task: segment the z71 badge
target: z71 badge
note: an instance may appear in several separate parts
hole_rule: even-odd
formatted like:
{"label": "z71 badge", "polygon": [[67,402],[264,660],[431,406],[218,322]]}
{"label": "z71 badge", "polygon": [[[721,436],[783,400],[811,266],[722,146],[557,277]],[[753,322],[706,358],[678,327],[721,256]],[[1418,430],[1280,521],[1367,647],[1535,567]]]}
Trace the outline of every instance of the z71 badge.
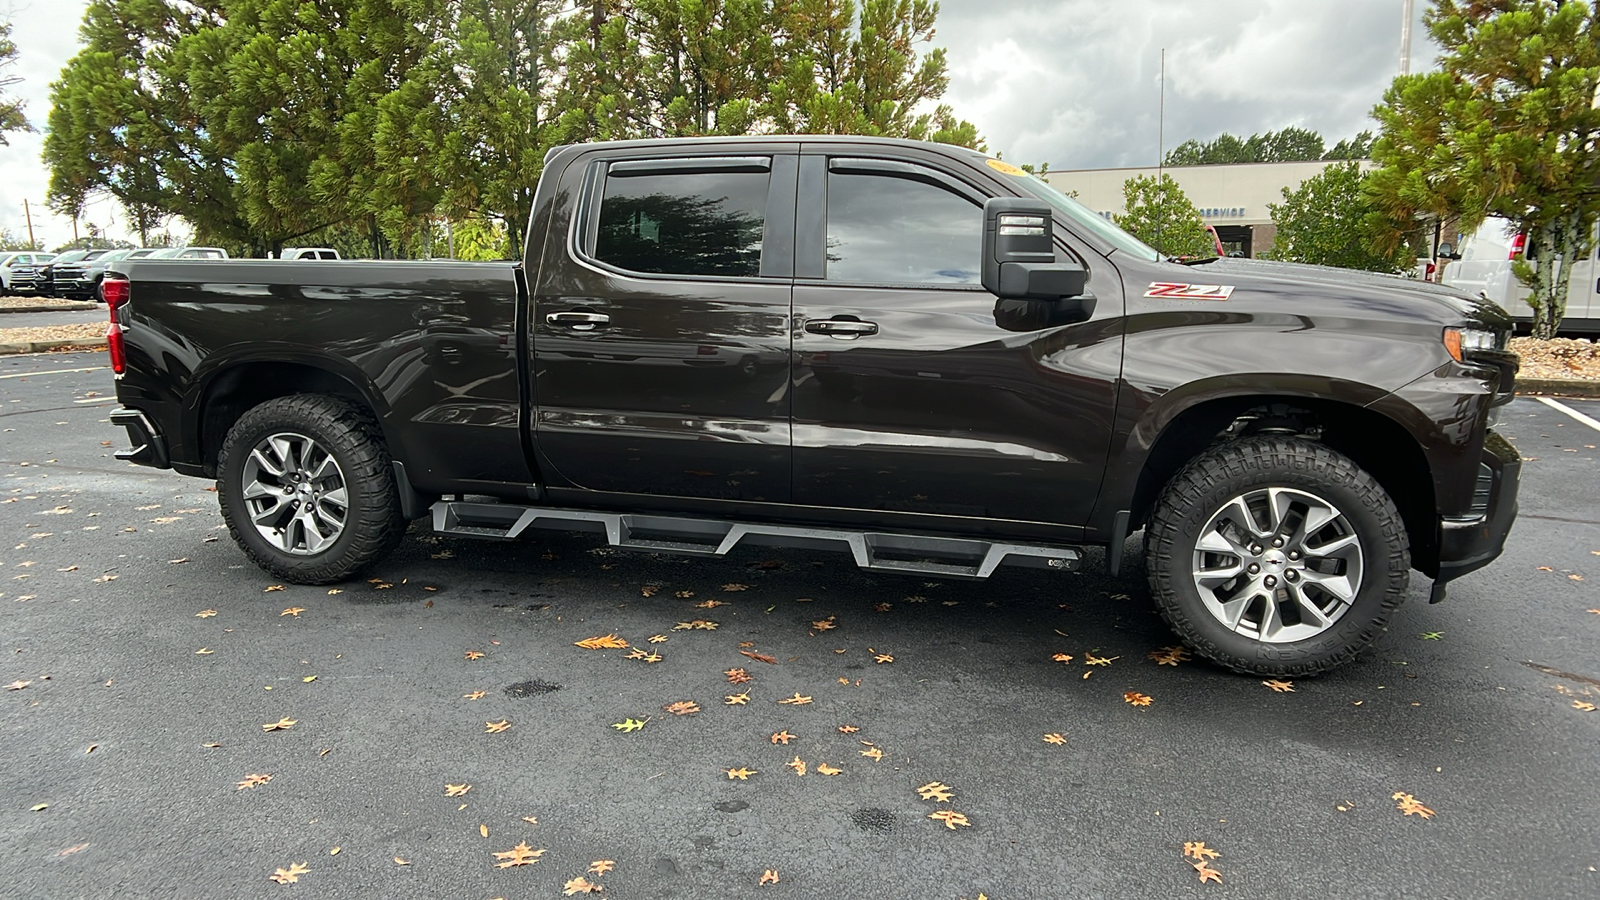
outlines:
{"label": "z71 badge", "polygon": [[1172,283],[1152,283],[1144,296],[1148,298],[1163,298],[1197,300],[1227,301],[1234,289],[1233,285],[1196,285]]}

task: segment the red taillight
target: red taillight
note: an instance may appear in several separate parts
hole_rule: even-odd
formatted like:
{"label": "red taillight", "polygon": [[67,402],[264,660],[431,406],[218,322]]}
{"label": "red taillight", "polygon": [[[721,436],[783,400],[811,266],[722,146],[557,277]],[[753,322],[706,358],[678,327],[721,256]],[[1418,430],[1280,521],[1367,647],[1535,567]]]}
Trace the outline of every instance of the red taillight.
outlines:
{"label": "red taillight", "polygon": [[107,306],[109,319],[107,334],[107,345],[113,370],[117,374],[123,374],[125,367],[125,357],[122,328],[119,321],[118,309],[129,300],[132,284],[125,278],[109,274],[101,283],[101,294]]}
{"label": "red taillight", "polygon": [[1513,237],[1509,250],[1508,259],[1513,261],[1522,257],[1526,247],[1526,233],[1518,233]]}

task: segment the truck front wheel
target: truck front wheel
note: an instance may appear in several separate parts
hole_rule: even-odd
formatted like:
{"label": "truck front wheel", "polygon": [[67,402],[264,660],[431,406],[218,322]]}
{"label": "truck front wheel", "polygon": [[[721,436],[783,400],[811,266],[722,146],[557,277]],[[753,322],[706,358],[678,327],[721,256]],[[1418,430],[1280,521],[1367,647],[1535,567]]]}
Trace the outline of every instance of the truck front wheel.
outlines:
{"label": "truck front wheel", "polygon": [[276,577],[296,584],[325,584],[351,577],[379,561],[395,548],[406,530],[389,459],[375,421],[366,411],[342,399],[323,395],[301,394],[270,400],[248,411],[230,429],[218,457],[218,486],[222,514],[236,543],[255,564]]}
{"label": "truck front wheel", "polygon": [[1393,501],[1378,482],[1349,459],[1317,443],[1289,436],[1265,435],[1221,445],[1193,461],[1173,478],[1158,501],[1145,536],[1151,589],[1159,611],[1175,631],[1200,654],[1234,671],[1275,676],[1311,676],[1350,661],[1380,636],[1407,589],[1410,564],[1406,529]]}

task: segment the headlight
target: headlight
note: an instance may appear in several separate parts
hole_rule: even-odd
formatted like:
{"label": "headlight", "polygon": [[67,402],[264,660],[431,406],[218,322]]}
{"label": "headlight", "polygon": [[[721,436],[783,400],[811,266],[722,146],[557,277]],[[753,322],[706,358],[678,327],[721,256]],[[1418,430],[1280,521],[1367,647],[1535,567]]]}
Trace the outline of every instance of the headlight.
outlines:
{"label": "headlight", "polygon": [[1458,362],[1463,361],[1463,356],[1479,352],[1497,350],[1497,339],[1494,332],[1478,329],[1450,327],[1443,330],[1443,343],[1448,353]]}

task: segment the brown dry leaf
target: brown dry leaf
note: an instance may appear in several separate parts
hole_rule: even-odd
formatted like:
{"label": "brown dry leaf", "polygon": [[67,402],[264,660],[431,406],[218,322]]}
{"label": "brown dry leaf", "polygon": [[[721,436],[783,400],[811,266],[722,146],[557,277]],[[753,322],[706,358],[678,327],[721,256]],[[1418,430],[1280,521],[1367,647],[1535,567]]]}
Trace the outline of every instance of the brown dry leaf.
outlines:
{"label": "brown dry leaf", "polygon": [[791,733],[786,730],[777,733],[773,733],[770,737],[770,743],[775,745],[780,744],[786,745],[796,737]]}
{"label": "brown dry leaf", "polygon": [[263,589],[263,592],[274,592],[285,591],[285,586],[281,585],[272,585]]}
{"label": "brown dry leaf", "polygon": [[1424,819],[1430,819],[1436,814],[1432,809],[1424,805],[1413,796],[1408,793],[1400,792],[1395,792],[1390,799],[1397,801],[1397,809],[1407,816],[1415,814]]}
{"label": "brown dry leaf", "polygon": [[1183,847],[1183,853],[1184,857],[1202,861],[1219,858],[1220,853],[1209,847],[1203,842],[1184,842]]}
{"label": "brown dry leaf", "polygon": [[1569,574],[1568,577],[1571,580],[1580,582],[1584,580],[1584,576],[1580,574]]}
{"label": "brown dry leaf", "polygon": [[887,602],[881,602],[874,605],[875,611],[882,613],[890,611],[892,608],[892,604]]}
{"label": "brown dry leaf", "polygon": [[628,642],[613,633],[602,636],[592,637],[576,642],[575,646],[586,649],[619,649],[629,647]]}
{"label": "brown dry leaf", "polygon": [[445,797],[456,797],[463,796],[471,790],[472,785],[467,783],[459,784],[445,784]]}
{"label": "brown dry leaf", "polygon": [[748,590],[748,585],[736,583],[722,584],[721,589],[726,592],[738,592]]}
{"label": "brown dry leaf", "polygon": [[1147,658],[1155,661],[1160,665],[1166,665],[1175,666],[1190,659],[1187,648],[1179,645],[1155,649],[1149,652]]}
{"label": "brown dry leaf", "polygon": [[308,873],[309,869],[306,863],[292,863],[287,869],[279,868],[267,877],[275,882],[281,884],[297,883],[299,876]]}
{"label": "brown dry leaf", "polygon": [[707,608],[705,609],[715,608],[722,605],[727,605],[727,603],[723,601],[713,599],[709,599],[695,604],[693,605],[697,608]]}
{"label": "brown dry leaf", "polygon": [[300,607],[292,607],[284,609],[280,614],[280,617],[286,616],[290,616],[298,618],[301,612],[305,611],[305,609]]}
{"label": "brown dry leaf", "polygon": [[640,660],[645,658],[647,654],[646,649],[634,647],[625,657],[625,659],[632,660]]}
{"label": "brown dry leaf", "polygon": [[838,727],[837,732],[848,734],[858,732],[860,729],[856,726],[846,724]]}
{"label": "brown dry leaf", "polygon": [[749,691],[746,691],[739,694],[729,695],[725,695],[725,705],[747,705],[750,698]]}
{"label": "brown dry leaf", "polygon": [[680,716],[698,713],[702,710],[695,701],[678,701],[664,706],[663,709],[672,714]]}
{"label": "brown dry leaf", "polygon": [[107,573],[100,576],[92,580],[96,583],[106,583],[113,580],[116,580],[119,576]]}
{"label": "brown dry leaf", "polygon": [[1064,653],[1056,653],[1051,656],[1052,660],[1064,663],[1070,663],[1074,658],[1072,655]]}
{"label": "brown dry leaf", "polygon": [[1138,692],[1133,692],[1125,692],[1124,697],[1125,702],[1138,707],[1146,707],[1152,704],[1153,698]]}
{"label": "brown dry leaf", "polygon": [[836,616],[830,616],[824,619],[811,622],[813,628],[819,631],[831,630],[836,628]]}
{"label": "brown dry leaf", "polygon": [[641,595],[646,598],[655,596],[659,590],[659,586],[655,585],[648,585],[641,587]]}
{"label": "brown dry leaf", "polygon": [[475,650],[469,650],[464,653],[464,659],[471,661],[483,658],[485,655],[483,652]]}
{"label": "brown dry leaf", "polygon": [[1573,707],[1581,711],[1587,711],[1591,712],[1596,711],[1597,707],[1595,703],[1591,702],[1574,700],[1572,704]]}
{"label": "brown dry leaf", "polygon": [[1056,745],[1065,745],[1066,739],[1061,733],[1048,733],[1043,736],[1044,742]]}
{"label": "brown dry leaf", "polygon": [[604,859],[592,861],[588,869],[588,874],[594,874],[598,876],[603,876],[616,866],[613,860]]}
{"label": "brown dry leaf", "polygon": [[752,770],[745,767],[741,767],[736,769],[724,769],[730,781],[736,779],[743,781],[747,780],[750,775],[757,774],[757,770]]}
{"label": "brown dry leaf", "polygon": [[970,827],[971,823],[965,815],[952,810],[938,810],[927,817],[937,821],[942,821],[948,829],[954,830],[959,826],[966,826]]}
{"label": "brown dry leaf", "polygon": [[776,701],[779,705],[804,705],[812,703],[812,697],[808,696],[803,696],[797,692],[792,697],[783,699]]}
{"label": "brown dry leaf", "polygon": [[939,802],[948,802],[953,796],[953,788],[938,781],[933,781],[916,788],[921,800],[931,800]]}
{"label": "brown dry leaf", "polygon": [[32,683],[32,679],[28,680],[18,680],[6,685],[7,690],[14,691],[18,691],[24,689]]}
{"label": "brown dry leaf", "polygon": [[481,837],[485,838],[489,838],[489,830],[487,824],[480,824],[479,829]]}
{"label": "brown dry leaf", "polygon": [[886,653],[881,653],[874,656],[874,661],[879,664],[894,663],[894,657]]}
{"label": "brown dry leaf", "polygon": [[209,648],[200,648],[199,650],[195,651],[195,655],[212,655],[215,651]]}
{"label": "brown dry leaf", "polygon": [[508,868],[536,864],[541,856],[545,853],[545,849],[532,849],[525,842],[521,842],[509,851],[493,853],[495,858],[503,861],[495,863],[496,868]]}
{"label": "brown dry leaf", "polygon": [[498,722],[486,722],[486,733],[501,733],[509,729],[511,725],[508,720],[503,719]]}
{"label": "brown dry leaf", "polygon": [[1084,661],[1086,665],[1093,666],[1109,666],[1113,660],[1120,659],[1120,656],[1108,657],[1098,657],[1092,653],[1086,653]]}
{"label": "brown dry leaf", "polygon": [[797,776],[805,776],[807,769],[807,765],[798,755],[792,760],[784,765],[794,770]]}
{"label": "brown dry leaf", "polygon": [[674,593],[674,597],[681,599],[687,599],[695,596],[695,592],[691,590],[679,590]]}
{"label": "brown dry leaf", "polygon": [[751,677],[745,669],[741,668],[735,668],[724,671],[724,674],[730,684],[742,684],[750,681]]}
{"label": "brown dry leaf", "polygon": [[815,771],[826,776],[833,776],[841,773],[842,769],[831,766],[826,763],[820,763],[815,767]]}
{"label": "brown dry leaf", "polygon": [[465,699],[476,701],[486,696],[486,692],[482,690],[478,690],[461,696]]}
{"label": "brown dry leaf", "polygon": [[873,759],[875,761],[880,761],[886,755],[878,747],[869,747],[867,750],[860,751],[860,755]]}
{"label": "brown dry leaf", "polygon": [[774,884],[779,882],[779,874],[777,870],[769,869],[764,871],[758,883],[758,886],[769,884]]}
{"label": "brown dry leaf", "polygon": [[273,777],[271,773],[261,774],[252,773],[245,776],[245,779],[236,783],[236,790],[250,789],[263,784],[269,783]]}
{"label": "brown dry leaf", "polygon": [[1221,875],[1219,871],[1208,866],[1206,862],[1202,861],[1192,864],[1198,874],[1200,882],[1203,883],[1210,881],[1217,883],[1222,883]]}
{"label": "brown dry leaf", "polygon": [[1288,681],[1273,679],[1260,682],[1275,692],[1282,693],[1294,692],[1293,681]]}
{"label": "brown dry leaf", "polygon": [[520,819],[528,824],[537,825],[538,823],[536,817],[530,816],[524,816]]}
{"label": "brown dry leaf", "polygon": [[267,723],[262,726],[264,731],[268,732],[281,731],[287,730],[297,723],[297,720],[287,718],[283,718],[276,722]]}
{"label": "brown dry leaf", "polygon": [[775,665],[778,663],[775,657],[747,650],[740,650],[741,654],[753,660]]}
{"label": "brown dry leaf", "polygon": [[580,875],[565,882],[563,894],[569,896],[581,893],[597,893],[603,890],[601,885],[589,882],[585,877]]}
{"label": "brown dry leaf", "polygon": [[393,860],[398,866],[407,866],[412,865],[410,861],[396,855]]}
{"label": "brown dry leaf", "polygon": [[206,618],[217,616],[217,610],[213,609],[206,609],[195,614],[195,617]]}

